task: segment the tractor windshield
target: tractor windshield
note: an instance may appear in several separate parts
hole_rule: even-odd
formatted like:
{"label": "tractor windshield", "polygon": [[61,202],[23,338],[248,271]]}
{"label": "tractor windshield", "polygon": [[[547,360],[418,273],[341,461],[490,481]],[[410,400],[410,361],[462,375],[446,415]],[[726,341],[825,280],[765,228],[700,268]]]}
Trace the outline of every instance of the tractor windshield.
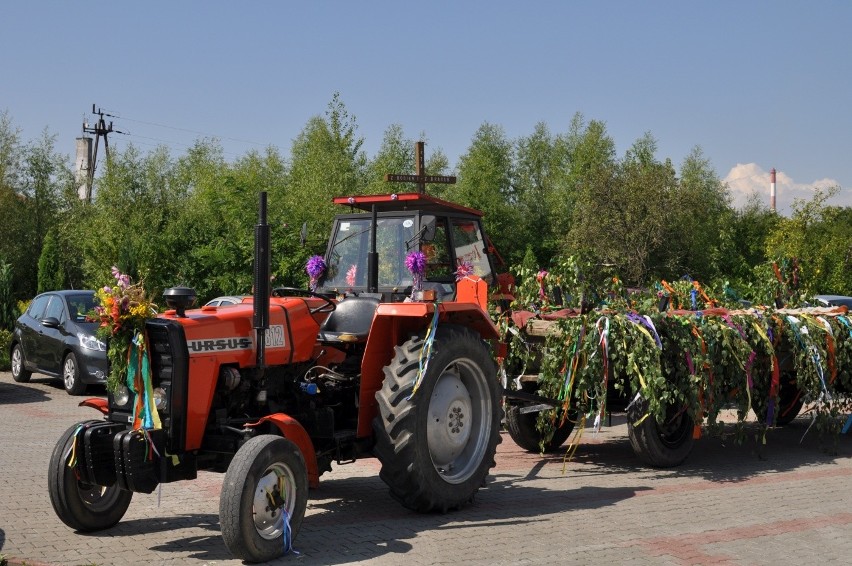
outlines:
{"label": "tractor windshield", "polygon": [[[425,281],[437,283],[445,287],[445,292],[452,292],[456,270],[462,262],[469,263],[473,274],[483,278],[489,284],[493,283],[492,267],[487,254],[486,245],[478,219],[457,216],[407,215],[386,215],[377,217],[376,248],[378,255],[378,287],[386,291],[390,289],[402,292],[414,282],[406,263],[407,253],[419,248],[426,257]],[[320,287],[338,292],[363,291],[368,287],[368,254],[370,250],[371,215],[340,216],[336,221],[332,242],[326,260],[328,266]]]}
{"label": "tractor windshield", "polygon": [[[333,242],[327,262],[327,271],[322,285],[327,288],[333,288],[341,290],[363,288],[367,287],[367,260],[369,251],[371,218],[365,217],[360,219],[341,220],[337,225]],[[380,217],[377,222],[376,247],[379,257],[378,286],[383,287],[398,287],[403,288],[412,284],[412,277],[405,264],[405,259],[410,246],[416,245],[415,231],[416,221],[414,215],[404,217]]]}

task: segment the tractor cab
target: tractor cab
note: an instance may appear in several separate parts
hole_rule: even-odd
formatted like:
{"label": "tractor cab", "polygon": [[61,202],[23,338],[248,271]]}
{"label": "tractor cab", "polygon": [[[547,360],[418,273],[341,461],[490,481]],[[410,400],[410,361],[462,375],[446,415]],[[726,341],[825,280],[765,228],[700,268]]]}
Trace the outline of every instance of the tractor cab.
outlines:
{"label": "tractor cab", "polygon": [[496,282],[495,269],[487,240],[481,225],[482,212],[420,193],[401,193],[397,194],[337,197],[334,203],[351,207],[351,213],[338,215],[335,219],[325,258],[326,271],[318,283],[317,292],[341,296],[364,295],[380,298],[382,302],[399,302],[412,294],[413,277],[406,264],[408,253],[421,250],[427,260],[421,288],[434,292],[437,299],[450,302],[456,298],[456,276],[459,266],[466,265],[471,274],[481,278],[490,286]]}

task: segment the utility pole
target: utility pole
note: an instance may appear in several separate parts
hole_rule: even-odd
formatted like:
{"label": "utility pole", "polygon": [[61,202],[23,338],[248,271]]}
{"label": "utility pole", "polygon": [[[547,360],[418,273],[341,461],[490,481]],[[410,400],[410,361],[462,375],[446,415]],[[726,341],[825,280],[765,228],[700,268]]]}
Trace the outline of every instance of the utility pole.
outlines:
{"label": "utility pole", "polygon": [[[125,133],[118,130],[114,130],[112,121],[107,124],[104,117],[114,117],[104,112],[93,103],[92,106],[92,114],[98,115],[98,119],[94,127],[90,127],[88,123],[84,120],[83,127],[83,134],[95,134],[94,149],[90,156],[80,156],[81,147],[78,143],[78,162],[82,163],[86,161],[86,167],[87,177],[84,191],[81,190],[80,198],[87,202],[91,201],[93,183],[97,160],[99,141],[102,136],[104,140],[104,146],[107,158],[109,158],[109,148],[108,135],[111,133]],[[86,152],[86,146],[90,147],[91,138],[85,137],[79,139],[82,141],[89,140],[83,144],[82,151]]]}

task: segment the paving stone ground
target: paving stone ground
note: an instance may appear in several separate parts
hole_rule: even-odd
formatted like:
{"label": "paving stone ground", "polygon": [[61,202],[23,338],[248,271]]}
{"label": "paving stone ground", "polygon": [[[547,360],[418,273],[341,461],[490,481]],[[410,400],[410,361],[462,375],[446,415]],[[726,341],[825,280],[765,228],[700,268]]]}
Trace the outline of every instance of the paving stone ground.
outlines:
{"label": "paving stone ground", "polygon": [[[505,433],[488,483],[470,507],[446,514],[415,514],[393,501],[378,476],[378,462],[369,459],[338,467],[321,478],[321,487],[310,494],[307,514],[294,547],[300,554],[283,557],[276,564],[501,564],[712,564],[755,565],[852,563],[852,438],[840,436],[832,454],[813,430],[805,434],[810,420],[802,415],[786,428],[770,431],[766,446],[713,438],[701,438],[684,466],[660,471],[642,466],[631,452],[623,417],[615,414],[612,425],[595,434],[585,432],[575,459],[563,463],[563,455],[542,456],[521,451]],[[218,503],[222,475],[201,472],[197,481],[167,484],[151,495],[136,494],[124,519],[115,528],[96,534],[78,534],[61,523],[52,510],[47,491],[47,466],[55,441],[73,423],[97,416],[92,409],[76,406],[80,399],[68,396],[58,383],[36,374],[29,384],[16,384],[9,373],[0,373],[0,555],[11,564],[86,565],[178,564],[215,565],[241,564],[230,556],[219,534]]]}

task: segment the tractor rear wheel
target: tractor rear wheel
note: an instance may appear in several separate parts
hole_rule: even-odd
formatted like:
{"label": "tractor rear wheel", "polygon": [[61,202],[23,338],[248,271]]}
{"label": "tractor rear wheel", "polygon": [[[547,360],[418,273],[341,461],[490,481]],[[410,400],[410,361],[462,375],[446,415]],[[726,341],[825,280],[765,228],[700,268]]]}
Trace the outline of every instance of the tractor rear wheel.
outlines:
{"label": "tractor rear wheel", "polygon": [[694,422],[687,412],[673,405],[669,406],[663,423],[658,423],[653,414],[648,416],[648,400],[639,395],[627,408],[628,433],[631,444],[637,456],[650,466],[663,468],[678,466],[687,458],[694,445]]}
{"label": "tractor rear wheel", "polygon": [[220,500],[220,525],[225,545],[234,556],[250,562],[265,562],[280,556],[291,549],[293,541],[297,535],[306,510],[308,487],[306,464],[299,448],[291,441],[275,435],[261,435],[249,440],[237,451],[224,477]]}
{"label": "tractor rear wheel", "polygon": [[[574,427],[574,423],[571,419],[572,415],[569,411],[569,416],[562,425],[554,428],[552,436],[542,447],[542,434],[537,428],[539,412],[521,413],[521,406],[511,405],[506,409],[506,427],[511,437],[519,447],[530,452],[537,452],[550,453],[559,449],[569,437]],[[562,418],[558,414],[557,419]]]}
{"label": "tractor rear wheel", "polygon": [[373,424],[376,437],[375,454],[382,464],[380,476],[389,487],[391,495],[406,507],[419,512],[441,511],[458,508],[471,501],[478,490],[484,484],[490,468],[495,465],[494,457],[500,438],[499,430],[501,417],[500,394],[495,366],[486,346],[478,334],[469,329],[452,325],[438,326],[427,368],[415,393],[413,388],[419,372],[421,352],[426,344],[422,337],[416,337],[395,348],[395,354],[390,364],[384,368],[384,384],[376,394],[380,412]]}
{"label": "tractor rear wheel", "polygon": [[78,480],[74,468],[68,465],[75,452],[76,433],[80,424],[72,426],[61,436],[52,453],[49,466],[48,479],[48,489],[51,502],[56,513],[62,522],[73,529],[80,531],[96,531],[112,527],[120,521],[130,504],[133,493],[119,488],[115,485],[107,487],[86,483]]}

